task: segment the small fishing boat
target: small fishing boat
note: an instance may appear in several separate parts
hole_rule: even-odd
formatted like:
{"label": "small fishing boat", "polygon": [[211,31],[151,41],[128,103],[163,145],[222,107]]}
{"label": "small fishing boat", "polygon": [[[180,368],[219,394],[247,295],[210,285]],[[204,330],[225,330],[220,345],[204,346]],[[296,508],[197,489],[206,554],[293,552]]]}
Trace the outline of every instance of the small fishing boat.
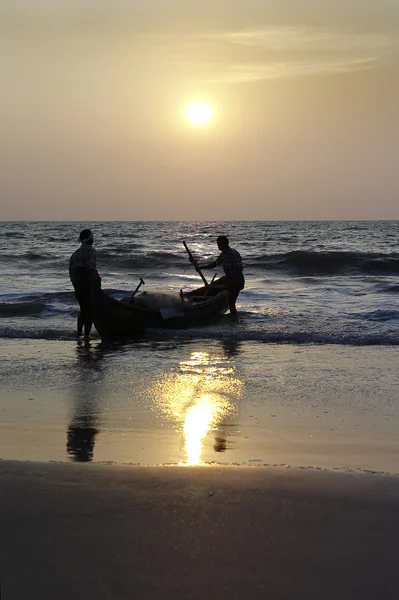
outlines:
{"label": "small fishing boat", "polygon": [[[213,285],[208,288],[204,286],[186,293],[176,294],[176,302],[165,302],[165,306],[162,306],[162,299],[158,308],[145,308],[144,301],[144,295],[130,301],[129,299],[117,300],[109,296],[100,286],[94,285],[92,289],[92,304],[94,324],[102,339],[110,339],[131,337],[143,332],[149,327],[173,329],[185,328],[195,326],[226,312],[229,305],[228,291],[222,286]],[[160,300],[163,295],[159,295]]]}
{"label": "small fishing boat", "polygon": [[[143,293],[137,295],[139,288],[145,282],[141,279],[136,289],[130,297],[119,300],[112,298],[102,289],[100,280],[93,283],[91,290],[92,307],[94,324],[102,339],[128,338],[144,332],[148,327],[171,329],[177,329],[195,326],[225,313],[229,306],[229,296],[227,290],[216,282],[209,284],[199,269],[196,269],[204,282],[203,286],[188,292],[172,293]],[[185,243],[184,245],[190,257],[192,256]]]}

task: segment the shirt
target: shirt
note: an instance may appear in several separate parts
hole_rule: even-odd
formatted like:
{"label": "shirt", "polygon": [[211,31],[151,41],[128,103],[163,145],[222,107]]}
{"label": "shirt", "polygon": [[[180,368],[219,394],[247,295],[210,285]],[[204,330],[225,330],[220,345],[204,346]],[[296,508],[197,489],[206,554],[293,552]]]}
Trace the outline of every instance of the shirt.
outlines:
{"label": "shirt", "polygon": [[77,269],[84,269],[89,270],[96,269],[96,252],[94,248],[89,244],[82,244],[80,248],[75,251],[70,258],[69,265],[69,270],[73,271]]}
{"label": "shirt", "polygon": [[227,276],[240,272],[242,272],[243,268],[242,260],[241,256],[238,251],[234,249],[229,247],[226,251],[225,249],[216,260],[216,266],[222,264],[224,271]]}

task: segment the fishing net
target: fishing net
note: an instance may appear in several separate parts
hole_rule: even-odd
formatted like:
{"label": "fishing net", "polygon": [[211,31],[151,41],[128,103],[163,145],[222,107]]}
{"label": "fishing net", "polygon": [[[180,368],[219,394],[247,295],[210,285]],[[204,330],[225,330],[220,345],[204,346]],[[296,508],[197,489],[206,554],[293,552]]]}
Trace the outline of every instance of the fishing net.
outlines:
{"label": "fishing net", "polygon": [[130,304],[138,308],[152,309],[153,310],[167,308],[178,310],[180,310],[182,306],[182,301],[179,293],[154,290],[150,292],[146,292],[146,291],[139,293],[131,299]]}

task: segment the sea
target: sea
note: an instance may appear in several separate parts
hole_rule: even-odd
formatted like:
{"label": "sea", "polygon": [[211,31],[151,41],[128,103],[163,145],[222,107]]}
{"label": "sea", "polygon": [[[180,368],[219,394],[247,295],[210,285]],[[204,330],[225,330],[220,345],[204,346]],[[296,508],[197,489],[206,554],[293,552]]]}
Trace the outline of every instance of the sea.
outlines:
{"label": "sea", "polygon": [[[172,465],[282,465],[287,467],[368,470],[380,473],[399,473],[399,381],[397,370],[399,355],[399,280],[398,221],[286,222],[228,221],[218,222],[0,222],[0,459]],[[200,326],[179,330],[150,329],[135,339],[104,344],[94,329],[90,341],[76,340],[76,322],[78,307],[68,275],[68,258],[79,245],[78,238],[83,227],[92,229],[103,290],[118,299],[133,291],[143,278],[147,292],[191,290],[202,283],[185,252],[183,240],[200,262],[218,257],[216,236],[226,234],[243,259],[246,284],[237,301],[238,319],[226,315]],[[210,281],[216,271],[203,271]]]}
{"label": "sea", "polygon": [[[118,299],[134,289],[142,277],[145,282],[145,290],[188,290],[202,283],[188,260],[182,242],[186,241],[196,258],[205,260],[217,256],[216,236],[226,233],[232,246],[240,252],[244,261],[246,285],[238,300],[239,319],[233,328],[227,319],[194,329],[174,332],[172,336],[186,338],[227,338],[235,340],[254,340],[264,343],[374,345],[397,345],[399,341],[399,247],[398,221],[287,222],[216,222],[0,222],[0,338],[70,339],[74,337],[77,305],[68,275],[68,258],[77,247],[80,230],[89,226],[93,231],[103,289]],[[165,334],[154,331],[148,335],[158,337]]]}

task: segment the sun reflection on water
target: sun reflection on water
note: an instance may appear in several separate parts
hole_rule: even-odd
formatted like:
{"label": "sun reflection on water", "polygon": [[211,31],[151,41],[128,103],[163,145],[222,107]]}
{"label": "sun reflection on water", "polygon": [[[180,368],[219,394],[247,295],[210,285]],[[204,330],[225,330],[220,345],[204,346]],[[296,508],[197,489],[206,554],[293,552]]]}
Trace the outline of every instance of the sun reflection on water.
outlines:
{"label": "sun reflection on water", "polygon": [[236,376],[236,370],[230,358],[218,355],[212,355],[206,352],[193,352],[189,360],[181,361],[175,371],[167,374],[155,383],[155,394],[157,403],[161,410],[174,420],[178,429],[182,433],[185,459],[181,464],[192,465],[197,465],[203,462],[201,458],[204,441],[210,431],[216,428],[226,416],[235,412],[235,402],[242,393],[243,382]]}

